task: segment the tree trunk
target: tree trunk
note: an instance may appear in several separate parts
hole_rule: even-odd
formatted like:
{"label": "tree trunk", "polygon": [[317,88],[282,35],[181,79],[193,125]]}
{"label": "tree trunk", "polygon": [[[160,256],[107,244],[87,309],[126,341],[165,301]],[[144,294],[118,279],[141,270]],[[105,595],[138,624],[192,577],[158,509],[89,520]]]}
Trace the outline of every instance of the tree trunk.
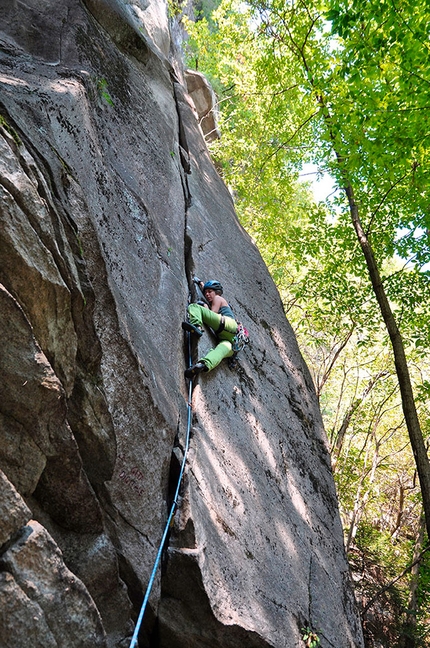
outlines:
{"label": "tree trunk", "polygon": [[379,371],[374,377],[370,379],[366,387],[360,397],[356,398],[348,407],[336,437],[336,439],[332,447],[333,463],[333,468],[335,467],[338,458],[341,452],[344,438],[352,418],[354,414],[369,394],[380,378],[387,376],[389,371]]}
{"label": "tree trunk", "polygon": [[348,199],[351,218],[367,265],[369,275],[380,310],[391,341],[401,396],[402,406],[419,478],[428,535],[430,538],[430,465],[415,405],[411,381],[402,338],[386,294],[372,248],[360,220],[358,208],[354,198],[353,188],[347,182],[344,187]]}
{"label": "tree trunk", "polygon": [[419,573],[422,557],[422,552],[424,543],[425,529],[425,521],[424,516],[421,516],[417,539],[414,549],[413,559],[414,563],[411,572],[409,591],[408,608],[405,621],[403,627],[403,631],[401,641],[401,648],[416,648],[416,630],[417,622],[416,617],[418,609],[418,600],[417,596],[418,592],[419,577]]}
{"label": "tree trunk", "polygon": [[[354,504],[354,508],[352,514],[347,539],[345,544],[347,553],[349,552],[351,545],[355,538],[358,528],[360,522],[368,500],[370,495],[372,485],[374,481],[379,458],[379,452],[380,444],[376,440],[376,436],[375,431],[378,424],[376,421],[372,435],[375,440],[375,449],[373,454],[372,463],[370,474],[366,467],[366,462],[360,480]],[[361,489],[368,474],[369,476],[368,485],[363,495],[361,495]]]}

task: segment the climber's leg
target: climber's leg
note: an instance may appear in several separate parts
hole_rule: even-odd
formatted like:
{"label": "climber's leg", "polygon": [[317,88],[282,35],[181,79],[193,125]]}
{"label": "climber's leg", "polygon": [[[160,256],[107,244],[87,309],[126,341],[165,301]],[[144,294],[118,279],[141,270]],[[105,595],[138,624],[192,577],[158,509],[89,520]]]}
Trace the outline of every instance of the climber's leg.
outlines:
{"label": "climber's leg", "polygon": [[204,323],[205,324],[210,327],[216,334],[220,327],[223,319],[224,322],[222,330],[226,332],[226,333],[235,334],[237,330],[237,322],[232,318],[228,317],[224,317],[199,304],[192,303],[188,306],[189,320],[192,326],[196,326],[202,328]]}
{"label": "climber's leg", "polygon": [[232,344],[229,340],[222,340],[215,348],[210,350],[199,362],[203,362],[206,366],[209,372],[213,369],[225,358],[229,357],[233,355],[233,351]]}

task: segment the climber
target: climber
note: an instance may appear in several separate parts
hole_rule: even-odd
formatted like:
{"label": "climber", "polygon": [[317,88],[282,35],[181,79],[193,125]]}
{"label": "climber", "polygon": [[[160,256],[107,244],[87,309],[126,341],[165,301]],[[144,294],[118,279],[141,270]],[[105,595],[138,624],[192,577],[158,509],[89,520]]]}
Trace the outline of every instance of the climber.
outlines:
{"label": "climber", "polygon": [[202,372],[207,372],[215,368],[224,358],[228,358],[234,355],[233,343],[238,329],[238,325],[231,308],[223,296],[223,288],[219,281],[212,280],[205,283],[198,282],[207,303],[191,303],[188,308],[189,321],[182,322],[182,328],[198,338],[204,334],[203,324],[208,325],[213,331],[217,338],[217,346],[209,351],[206,355],[195,364],[185,370],[185,376],[190,379]]}

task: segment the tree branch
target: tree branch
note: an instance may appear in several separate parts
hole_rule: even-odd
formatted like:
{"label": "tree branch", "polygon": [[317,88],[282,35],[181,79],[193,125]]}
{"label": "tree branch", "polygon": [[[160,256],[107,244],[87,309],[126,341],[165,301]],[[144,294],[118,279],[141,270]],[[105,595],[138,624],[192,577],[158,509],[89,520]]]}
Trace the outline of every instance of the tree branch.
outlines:
{"label": "tree branch", "polygon": [[297,135],[307,124],[310,121],[318,114],[317,111],[309,116],[294,132],[286,141],[282,143],[269,155],[265,159],[258,172],[261,173],[264,167],[271,158],[276,155],[279,151],[287,146],[289,142],[291,142]]}
{"label": "tree branch", "polygon": [[428,545],[419,555],[415,560],[411,563],[396,577],[386,585],[377,592],[366,604],[361,613],[362,618],[364,617],[370,608],[374,603],[377,599],[380,596],[390,588],[397,582],[407,574],[416,564],[420,562],[425,553],[430,550],[430,545]]}

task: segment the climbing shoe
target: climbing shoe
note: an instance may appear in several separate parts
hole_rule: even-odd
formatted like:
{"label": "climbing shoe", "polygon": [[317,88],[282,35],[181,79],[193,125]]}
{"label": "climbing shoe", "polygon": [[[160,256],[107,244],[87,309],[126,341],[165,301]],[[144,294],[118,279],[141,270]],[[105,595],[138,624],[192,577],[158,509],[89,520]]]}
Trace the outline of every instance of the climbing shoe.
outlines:
{"label": "climbing shoe", "polygon": [[182,329],[193,334],[196,334],[200,338],[203,334],[203,329],[199,326],[191,324],[190,322],[185,321],[183,322],[182,323]]}
{"label": "climbing shoe", "polygon": [[202,372],[206,372],[208,371],[208,367],[206,365],[203,361],[200,361],[195,364],[187,368],[184,373],[185,377],[191,379],[195,376]]}

